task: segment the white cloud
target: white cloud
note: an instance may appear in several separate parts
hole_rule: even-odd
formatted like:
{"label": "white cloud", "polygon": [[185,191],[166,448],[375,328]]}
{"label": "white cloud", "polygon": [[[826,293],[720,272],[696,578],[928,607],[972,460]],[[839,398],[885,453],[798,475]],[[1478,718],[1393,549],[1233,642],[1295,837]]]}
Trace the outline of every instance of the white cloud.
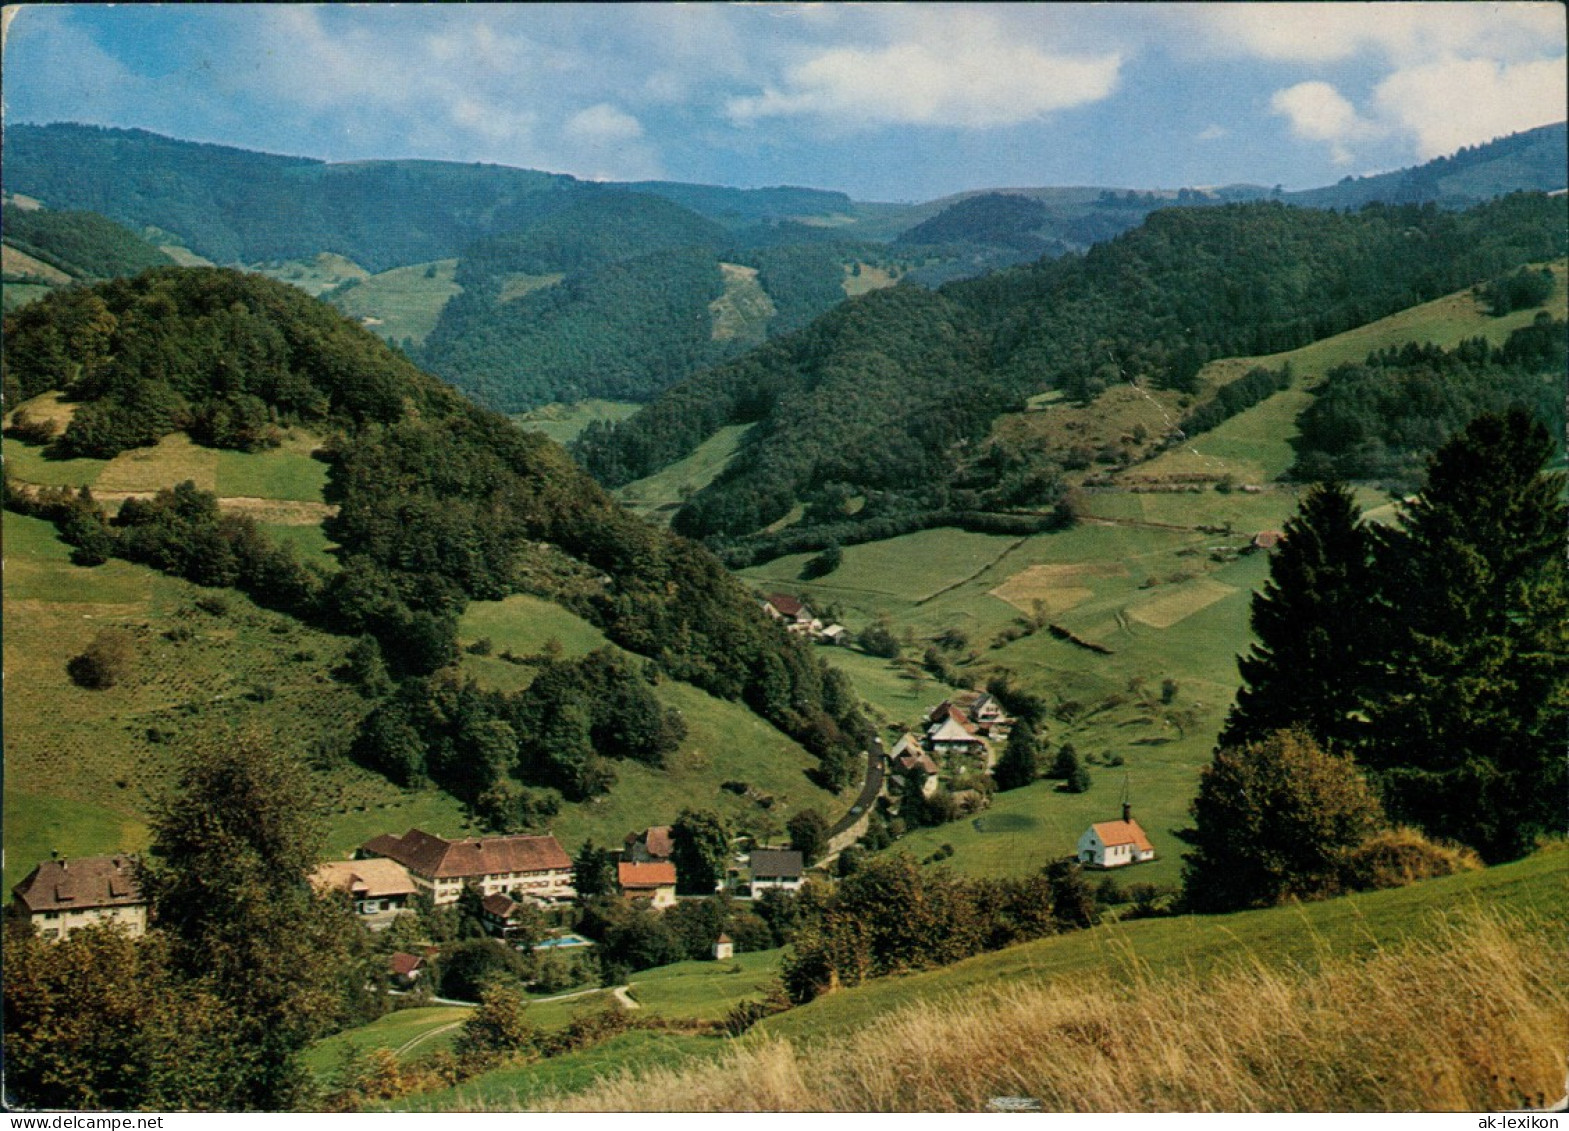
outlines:
{"label": "white cloud", "polygon": [[599,103],[575,114],[564,124],[563,131],[568,138],[594,144],[611,144],[634,140],[643,136],[643,128],[637,118],[607,103]]}
{"label": "white cloud", "polygon": [[1336,164],[1349,164],[1352,159],[1350,144],[1380,134],[1379,127],[1361,117],[1354,106],[1331,85],[1320,81],[1308,81],[1276,92],[1270,101],[1273,112],[1289,118],[1294,135],[1308,140],[1328,142],[1331,147],[1331,155]]}
{"label": "white cloud", "polygon": [[781,87],[767,86],[760,94],[731,98],[726,107],[732,121],[743,124],[770,117],[811,116],[843,128],[871,128],[888,125],[994,127],[1020,124],[1060,110],[1105,99],[1116,89],[1123,57],[1116,52],[1074,56],[1002,36],[993,22],[969,11],[964,21],[916,19],[904,30],[911,38],[880,46],[839,46],[820,50],[787,69]]}
{"label": "white cloud", "polygon": [[1564,57],[1508,65],[1487,59],[1446,59],[1396,72],[1377,86],[1373,100],[1381,116],[1416,135],[1419,154],[1424,160],[1453,152],[1460,147],[1565,119],[1565,91],[1569,83]]}
{"label": "white cloud", "polygon": [[1221,139],[1229,135],[1230,131],[1217,124],[1210,124],[1194,137],[1197,141],[1212,141]]}
{"label": "white cloud", "polygon": [[1534,2],[1459,3],[1446,0],[1431,2],[1386,1],[1369,3],[1259,3],[1178,5],[1178,17],[1197,27],[1199,48],[1207,53],[1250,56],[1278,62],[1321,63],[1345,60],[1362,53],[1373,53],[1402,66],[1457,52],[1512,60],[1531,58],[1563,49],[1564,19],[1562,4]]}

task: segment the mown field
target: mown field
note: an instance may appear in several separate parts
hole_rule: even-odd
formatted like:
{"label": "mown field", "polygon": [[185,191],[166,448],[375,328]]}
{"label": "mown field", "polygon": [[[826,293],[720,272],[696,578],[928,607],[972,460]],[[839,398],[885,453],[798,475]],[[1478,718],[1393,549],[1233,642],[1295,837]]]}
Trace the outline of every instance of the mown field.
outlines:
{"label": "mown field", "polygon": [[378,274],[361,277],[351,286],[341,286],[326,297],[331,304],[353,317],[379,336],[400,344],[407,339],[419,345],[433,329],[445,304],[462,289],[454,280],[457,259],[448,259],[396,268]]}

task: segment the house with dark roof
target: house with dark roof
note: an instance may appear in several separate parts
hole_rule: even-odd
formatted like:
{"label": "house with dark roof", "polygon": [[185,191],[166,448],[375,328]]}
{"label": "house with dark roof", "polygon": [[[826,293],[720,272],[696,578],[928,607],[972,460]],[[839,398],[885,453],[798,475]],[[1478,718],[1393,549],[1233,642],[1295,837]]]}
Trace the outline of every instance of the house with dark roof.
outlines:
{"label": "house with dark roof", "polygon": [[730,959],[734,957],[734,942],[728,934],[722,932],[717,938],[712,949],[712,956],[715,961]]}
{"label": "house with dark roof", "polygon": [[677,875],[675,865],[667,860],[641,863],[623,861],[618,863],[618,880],[620,892],[624,898],[634,900],[646,900],[657,910],[676,904]]}
{"label": "house with dark roof", "polygon": [[673,853],[673,842],[671,838],[671,827],[667,825],[650,827],[639,833],[628,834],[624,841],[622,859],[634,863],[645,863],[669,860]]}
{"label": "house with dark roof", "polygon": [[572,861],[553,836],[517,835],[451,840],[413,829],[402,836],[383,834],[362,845],[358,853],[364,858],[385,857],[405,866],[418,889],[429,894],[437,906],[456,902],[465,884],[472,885],[484,896],[499,894],[529,897],[544,903],[574,898]]}
{"label": "house with dark roof", "polygon": [[425,957],[400,951],[391,955],[388,960],[388,971],[395,985],[401,988],[411,988],[425,971],[426,963]]}
{"label": "house with dark roof", "polygon": [[775,621],[783,623],[789,631],[801,633],[815,637],[823,628],[822,623],[802,601],[788,594],[769,594],[762,602],[763,609]]}
{"label": "house with dark roof", "polygon": [[54,859],[40,863],[13,889],[13,902],[18,915],[34,925],[43,939],[62,939],[81,927],[105,923],[119,924],[133,937],[142,935],[146,930],[148,906],[139,885],[134,858],[123,855]]}
{"label": "house with dark roof", "polygon": [[1144,831],[1132,817],[1130,805],[1124,803],[1122,820],[1094,823],[1081,836],[1078,843],[1078,860],[1086,868],[1107,869],[1149,861],[1155,858],[1155,850]]}
{"label": "house with dark roof", "polygon": [[803,886],[805,869],[803,854],[797,850],[754,849],[749,856],[749,867],[752,896],[756,899],[763,891],[771,889],[791,891],[797,891]]}
{"label": "house with dark roof", "polygon": [[353,902],[356,913],[372,927],[387,927],[396,915],[408,909],[417,888],[407,868],[394,860],[385,857],[351,861],[333,861],[321,864],[311,876],[311,883],[319,891],[336,891],[348,893]]}

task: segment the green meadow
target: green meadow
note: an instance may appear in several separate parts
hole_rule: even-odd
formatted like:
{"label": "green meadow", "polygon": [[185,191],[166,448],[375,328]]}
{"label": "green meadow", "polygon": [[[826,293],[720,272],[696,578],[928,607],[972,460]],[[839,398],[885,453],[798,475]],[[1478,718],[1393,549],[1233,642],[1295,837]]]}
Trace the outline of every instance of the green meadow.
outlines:
{"label": "green meadow", "polygon": [[733,425],[722,428],[690,454],[649,476],[626,485],[615,492],[618,501],[642,518],[662,524],[668,524],[670,516],[687,496],[701,489],[717,477],[738,449],[751,425]]}
{"label": "green meadow", "polygon": [[528,412],[514,415],[512,419],[525,430],[539,432],[562,444],[570,443],[589,424],[595,421],[611,423],[626,419],[636,413],[642,406],[637,404],[590,399],[569,405],[557,403],[543,406]]}
{"label": "green meadow", "polygon": [[457,259],[447,259],[396,268],[358,279],[353,285],[341,286],[325,297],[331,303],[382,338],[401,343],[407,339],[419,345],[434,328],[445,304],[462,289],[454,280]]}

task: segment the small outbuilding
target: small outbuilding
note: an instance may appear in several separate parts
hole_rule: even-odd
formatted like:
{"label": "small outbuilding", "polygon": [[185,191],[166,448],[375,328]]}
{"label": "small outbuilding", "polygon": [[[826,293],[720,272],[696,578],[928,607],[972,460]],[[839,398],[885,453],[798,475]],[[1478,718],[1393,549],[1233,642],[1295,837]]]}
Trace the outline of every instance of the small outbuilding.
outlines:
{"label": "small outbuilding", "polygon": [[715,942],[712,951],[714,960],[719,961],[734,958],[734,941],[725,933],[721,933]]}

